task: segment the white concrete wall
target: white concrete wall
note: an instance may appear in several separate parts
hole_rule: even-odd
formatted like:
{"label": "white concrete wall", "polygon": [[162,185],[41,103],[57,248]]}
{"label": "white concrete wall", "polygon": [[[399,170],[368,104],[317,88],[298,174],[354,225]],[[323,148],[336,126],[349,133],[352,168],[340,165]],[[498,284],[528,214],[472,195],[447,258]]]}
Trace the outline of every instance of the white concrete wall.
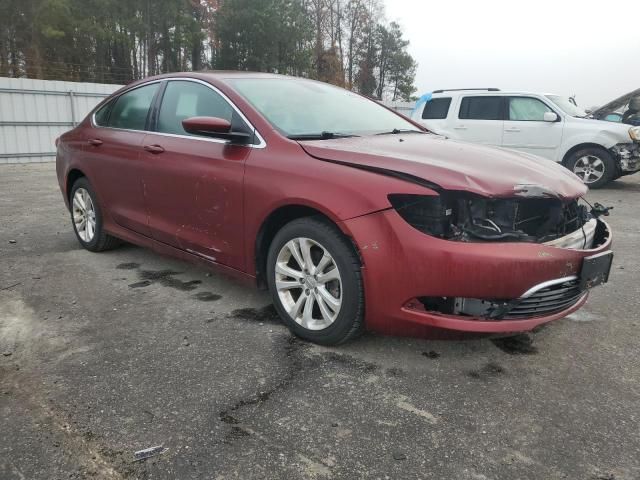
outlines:
{"label": "white concrete wall", "polygon": [[55,161],[55,139],[78,123],[104,98],[121,87],[117,85],[10,78],[0,77],[0,163],[23,163]]}

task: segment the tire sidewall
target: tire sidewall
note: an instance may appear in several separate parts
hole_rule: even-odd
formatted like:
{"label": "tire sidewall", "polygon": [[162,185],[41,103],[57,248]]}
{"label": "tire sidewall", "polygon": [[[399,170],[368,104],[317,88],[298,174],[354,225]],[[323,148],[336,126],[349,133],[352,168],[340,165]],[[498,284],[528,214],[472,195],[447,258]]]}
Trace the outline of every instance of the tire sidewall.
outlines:
{"label": "tire sidewall", "polygon": [[594,183],[585,183],[590,189],[597,189],[603,187],[611,181],[616,178],[617,170],[613,157],[607,151],[596,148],[585,148],[587,149],[582,149],[572,154],[567,163],[567,167],[573,174],[575,165],[580,158],[590,155],[598,158],[603,162],[605,169],[602,177]]}
{"label": "tire sidewall", "polygon": [[[84,177],[77,179],[73,185],[71,190],[69,202],[70,202],[70,213],[73,229],[77,239],[84,248],[90,251],[98,251],[99,242],[103,232],[103,219],[100,207],[97,200],[95,193],[87,179]],[[94,208],[96,220],[96,225],[94,235],[90,242],[86,242],[82,240],[77,231],[73,216],[73,199],[76,192],[79,188],[84,188],[90,195]]]}
{"label": "tire sidewall", "polygon": [[[274,306],[285,324],[297,335],[312,342],[323,344],[333,344],[340,343],[354,327],[354,323],[360,321],[359,316],[362,315],[361,306],[363,295],[362,281],[358,266],[354,261],[354,254],[341,236],[338,230],[327,223],[312,219],[299,219],[285,225],[276,235],[271,243],[268,254],[266,271],[268,288],[273,299]],[[342,302],[339,314],[334,322],[325,329],[315,331],[306,329],[292,319],[281,303],[275,285],[275,267],[278,254],[284,245],[292,238],[304,237],[312,239],[322,245],[332,256],[339,270],[342,283]]]}

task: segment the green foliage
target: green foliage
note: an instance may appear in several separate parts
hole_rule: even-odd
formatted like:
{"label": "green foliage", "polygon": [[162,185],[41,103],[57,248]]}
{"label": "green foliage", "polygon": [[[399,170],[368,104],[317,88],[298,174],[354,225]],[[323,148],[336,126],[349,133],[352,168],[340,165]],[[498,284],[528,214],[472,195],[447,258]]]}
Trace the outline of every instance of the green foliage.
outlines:
{"label": "green foliage", "polygon": [[0,75],[52,79],[122,83],[160,73],[211,68],[272,72],[313,78],[354,89],[371,96],[409,99],[413,93],[416,64],[407,51],[407,43],[398,24],[384,22],[381,0],[0,0]]}

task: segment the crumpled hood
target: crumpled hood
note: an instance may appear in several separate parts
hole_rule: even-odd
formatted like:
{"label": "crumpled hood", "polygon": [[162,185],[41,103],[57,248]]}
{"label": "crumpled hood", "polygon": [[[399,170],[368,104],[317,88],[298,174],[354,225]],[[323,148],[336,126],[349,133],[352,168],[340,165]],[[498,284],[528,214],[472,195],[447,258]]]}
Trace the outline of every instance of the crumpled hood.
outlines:
{"label": "crumpled hood", "polygon": [[552,197],[571,199],[584,195],[588,189],[577,176],[556,162],[531,155],[502,149],[465,143],[430,134],[385,135],[299,142],[302,148],[310,155],[318,159],[350,165],[354,167],[417,177],[446,190],[461,190],[488,197]]}

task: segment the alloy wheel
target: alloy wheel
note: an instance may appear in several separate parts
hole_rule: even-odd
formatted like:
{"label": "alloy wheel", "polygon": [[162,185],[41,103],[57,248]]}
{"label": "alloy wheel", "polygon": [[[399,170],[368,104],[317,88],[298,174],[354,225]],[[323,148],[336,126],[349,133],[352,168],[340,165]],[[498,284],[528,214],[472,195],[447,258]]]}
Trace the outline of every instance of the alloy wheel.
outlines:
{"label": "alloy wheel", "polygon": [[281,249],[277,256],[275,268],[275,286],[280,302],[291,318],[304,328],[311,330],[322,330],[333,324],[339,314],[342,303],[342,281],[338,267],[332,255],[320,243],[308,238],[299,237],[288,241]]}
{"label": "alloy wheel", "polygon": [[585,184],[591,184],[596,182],[602,178],[605,173],[605,164],[600,158],[594,155],[586,155],[579,158],[575,163],[573,171]]}
{"label": "alloy wheel", "polygon": [[91,242],[95,234],[96,228],[96,216],[94,204],[88,191],[83,188],[78,188],[74,194],[72,205],[73,207],[73,219],[76,231],[81,240],[86,243]]}

